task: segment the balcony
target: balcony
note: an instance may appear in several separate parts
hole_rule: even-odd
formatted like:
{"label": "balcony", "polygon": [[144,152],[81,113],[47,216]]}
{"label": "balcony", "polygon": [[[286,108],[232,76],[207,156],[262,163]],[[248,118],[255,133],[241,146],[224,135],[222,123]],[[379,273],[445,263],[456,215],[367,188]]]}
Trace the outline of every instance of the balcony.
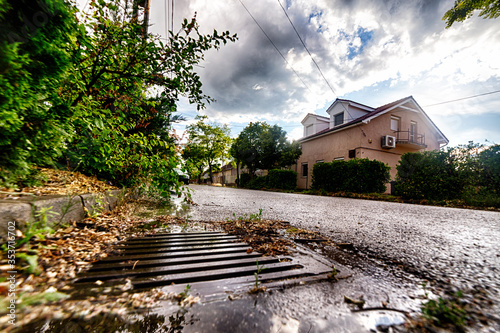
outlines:
{"label": "balcony", "polygon": [[425,143],[425,135],[408,130],[406,131],[397,131],[395,132],[396,140],[396,144],[401,147],[403,147],[415,149],[420,149],[428,147]]}

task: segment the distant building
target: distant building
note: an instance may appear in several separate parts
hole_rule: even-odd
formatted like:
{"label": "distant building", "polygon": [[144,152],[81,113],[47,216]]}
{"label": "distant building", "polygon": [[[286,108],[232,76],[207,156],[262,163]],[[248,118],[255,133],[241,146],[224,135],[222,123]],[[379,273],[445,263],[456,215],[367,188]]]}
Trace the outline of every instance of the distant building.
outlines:
{"label": "distant building", "polygon": [[397,172],[396,167],[403,153],[430,150],[437,150],[450,142],[412,97],[410,96],[382,106],[377,108],[373,108],[350,100],[336,99],[326,111],[329,117],[309,113],[302,121],[304,129],[304,137],[299,140],[302,148],[302,154],[295,167],[298,174],[298,188],[306,189],[311,186],[311,177],[314,164],[322,162],[330,162],[336,160],[348,160],[354,158],[367,158],[384,162],[391,167],[390,175],[393,181]]}
{"label": "distant building", "polygon": [[[223,185],[232,186],[236,185],[237,173],[238,169],[230,163],[223,166],[220,171],[214,172],[213,175],[214,180],[214,184],[218,184]],[[257,169],[255,173],[256,176],[263,176],[267,175],[267,170],[263,170]],[[247,167],[242,167],[240,164],[239,169],[239,175],[249,172]]]}

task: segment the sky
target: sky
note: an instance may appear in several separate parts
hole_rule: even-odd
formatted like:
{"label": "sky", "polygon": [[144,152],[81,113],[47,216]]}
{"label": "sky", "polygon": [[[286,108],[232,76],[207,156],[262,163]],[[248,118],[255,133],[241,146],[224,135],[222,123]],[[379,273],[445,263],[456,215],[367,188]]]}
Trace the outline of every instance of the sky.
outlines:
{"label": "sky", "polygon": [[[202,33],[229,31],[238,35],[238,41],[207,52],[204,60],[195,69],[202,79],[203,92],[216,100],[202,111],[213,123],[228,124],[234,138],[249,122],[262,121],[281,126],[291,139],[299,139],[303,133],[301,121],[308,112],[326,116],[326,110],[336,98],[350,99],[359,103],[375,107],[412,95],[419,104],[450,141],[449,146],[465,144],[469,141],[500,143],[500,93],[488,93],[500,90],[500,19],[482,19],[477,15],[446,30],[442,15],[453,6],[454,0],[185,0],[151,0],[150,32],[164,35],[173,20],[174,32],[178,31],[183,18],[192,18],[195,14]],[[177,110],[188,120],[175,126],[180,133],[199,112],[183,98]],[[308,50],[304,47],[284,12],[287,13]],[[482,94],[486,95],[466,99],[462,98]],[[261,28],[273,42],[273,46]]]}

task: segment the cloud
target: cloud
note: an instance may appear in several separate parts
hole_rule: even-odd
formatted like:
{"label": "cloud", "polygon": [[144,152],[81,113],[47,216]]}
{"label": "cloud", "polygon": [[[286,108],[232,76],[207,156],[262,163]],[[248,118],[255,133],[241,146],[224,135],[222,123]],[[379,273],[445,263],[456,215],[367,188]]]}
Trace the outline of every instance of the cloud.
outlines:
{"label": "cloud", "polygon": [[[485,20],[475,17],[446,29],[442,17],[455,1],[416,0],[412,1],[388,0],[319,0],[315,1],[303,0],[282,1],[290,18],[322,71],[322,76],[301,43],[276,0],[242,1],[286,59],[287,64],[238,1],[222,2],[193,0],[176,3],[176,23],[180,24],[180,17],[190,17],[196,12],[202,31],[208,33],[215,29],[239,34],[239,41],[222,47],[220,51],[208,51],[201,68],[196,69],[202,79],[204,92],[218,101],[207,107],[206,114],[218,121],[239,124],[256,120],[299,124],[307,112],[317,112],[325,116],[325,110],[336,97],[352,98],[364,104],[378,106],[412,94],[421,106],[500,89],[500,64],[496,59],[500,53],[500,20]],[[498,98],[491,97],[425,109],[431,117],[494,113],[500,110]],[[152,11],[158,32],[162,30],[162,2],[157,0],[151,5],[161,9]],[[458,129],[465,133],[467,124],[463,122]],[[499,125],[500,119],[494,118],[489,119]],[[291,132],[298,134],[299,127]]]}

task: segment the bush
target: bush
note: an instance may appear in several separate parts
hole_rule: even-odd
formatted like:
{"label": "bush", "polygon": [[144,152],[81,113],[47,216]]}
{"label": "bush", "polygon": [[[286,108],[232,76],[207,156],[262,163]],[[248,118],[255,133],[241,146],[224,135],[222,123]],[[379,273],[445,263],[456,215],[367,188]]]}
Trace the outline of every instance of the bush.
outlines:
{"label": "bush", "polygon": [[275,189],[292,190],[296,188],[297,177],[297,173],[291,170],[280,170],[276,169],[274,170],[270,170],[268,176],[256,177],[251,180],[251,176],[247,173],[240,174],[240,186],[245,188],[254,189],[272,188]]}
{"label": "bush", "polygon": [[385,185],[390,179],[389,173],[390,167],[380,161],[365,159],[353,159],[349,161],[334,161],[330,163],[319,163],[314,165],[312,177],[312,189],[317,190],[321,190],[329,192],[337,192],[341,191],[359,193],[368,193],[383,192],[387,189]]}
{"label": "bush", "polygon": [[282,170],[277,169],[273,170],[270,170],[268,175],[267,184],[269,188],[281,189],[286,190],[295,190],[297,183],[297,172],[290,170]]}
{"label": "bush", "polygon": [[268,176],[263,176],[261,177],[256,177],[252,179],[247,183],[246,188],[253,189],[259,189],[268,188]]}
{"label": "bush", "polygon": [[461,198],[465,188],[466,182],[464,173],[459,171],[454,158],[449,151],[427,151],[420,153],[406,153],[401,158],[400,163],[397,167],[396,186],[396,193],[404,198],[413,199],[446,200]]}
{"label": "bush", "polygon": [[239,176],[239,184],[237,184],[241,187],[247,187],[248,183],[250,182],[251,178],[250,174],[246,173],[244,173]]}
{"label": "bush", "polygon": [[493,193],[500,194],[500,145],[495,145],[481,152],[478,156],[480,169],[479,174],[480,172],[480,185],[484,187],[488,193]]}

